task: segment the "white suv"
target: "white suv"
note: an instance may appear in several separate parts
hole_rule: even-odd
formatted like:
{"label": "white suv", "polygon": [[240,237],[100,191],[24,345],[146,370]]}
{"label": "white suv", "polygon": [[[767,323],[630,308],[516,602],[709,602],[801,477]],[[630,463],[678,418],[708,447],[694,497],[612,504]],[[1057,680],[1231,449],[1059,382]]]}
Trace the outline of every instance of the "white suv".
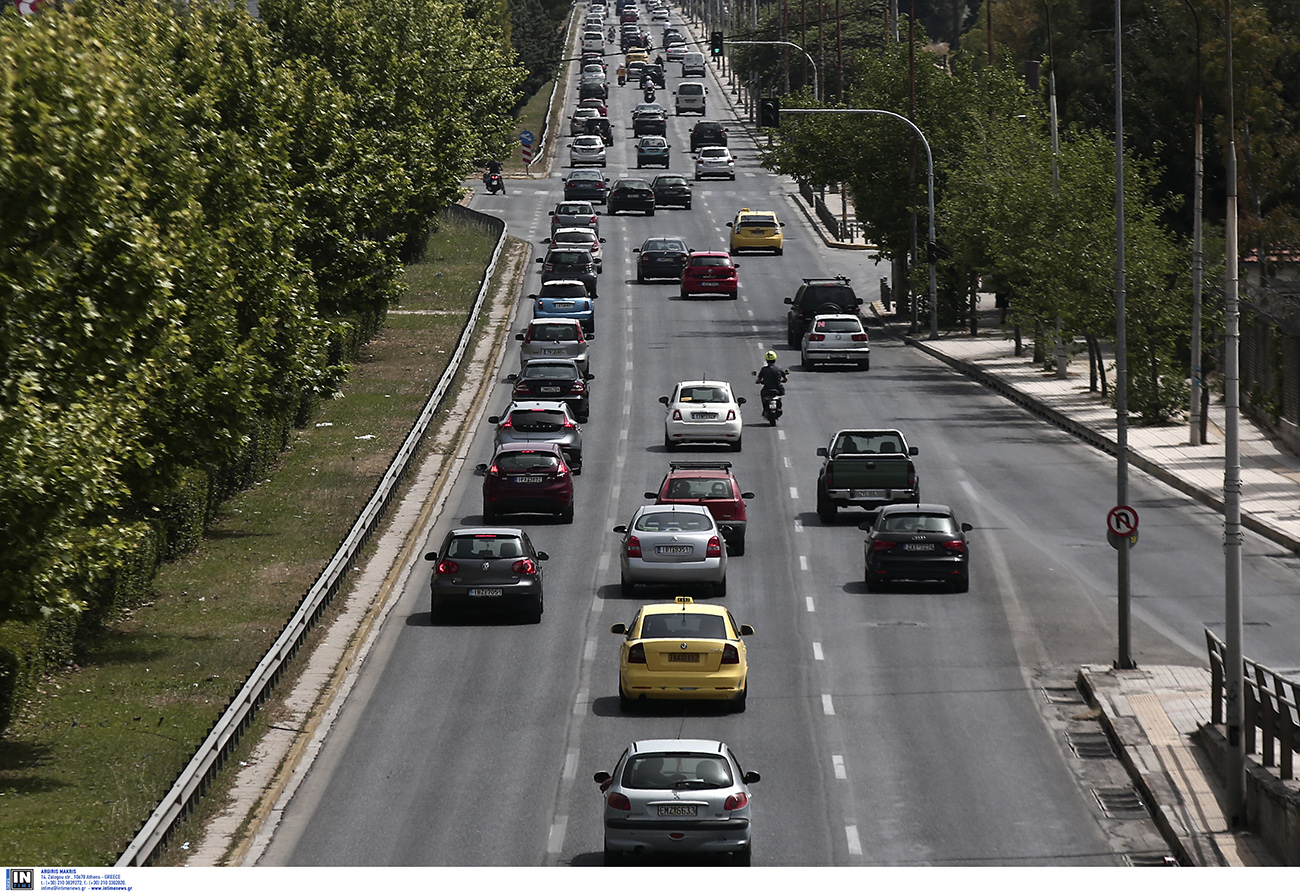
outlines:
{"label": "white suv", "polygon": [[707,88],[701,83],[683,82],[674,93],[675,99],[675,114],[680,115],[686,112],[694,113],[703,116],[706,112],[706,100]]}

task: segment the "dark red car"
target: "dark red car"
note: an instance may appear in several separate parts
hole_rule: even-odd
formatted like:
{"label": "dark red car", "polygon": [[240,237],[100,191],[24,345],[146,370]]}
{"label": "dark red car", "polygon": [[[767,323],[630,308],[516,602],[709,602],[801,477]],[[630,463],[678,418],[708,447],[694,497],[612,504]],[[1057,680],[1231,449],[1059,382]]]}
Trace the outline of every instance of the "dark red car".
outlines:
{"label": "dark red car", "polygon": [[726,541],[728,554],[738,556],[744,554],[747,519],[745,500],[754,498],[753,492],[742,492],[731,470],[731,463],[723,461],[676,461],[670,463],[670,469],[657,491],[648,491],[643,495],[659,504],[675,504],[702,505],[708,508]]}
{"label": "dark red car", "polygon": [[557,514],[563,523],[572,523],[574,515],[574,492],[572,472],[558,445],[550,443],[504,444],[498,447],[490,463],[477,466],[483,474],[483,521],[492,525],[502,514],[523,513]]}
{"label": "dark red car", "polygon": [[738,288],[737,266],[726,251],[694,251],[687,257],[683,269],[680,296],[686,298],[693,294],[723,294],[734,300],[738,297]]}

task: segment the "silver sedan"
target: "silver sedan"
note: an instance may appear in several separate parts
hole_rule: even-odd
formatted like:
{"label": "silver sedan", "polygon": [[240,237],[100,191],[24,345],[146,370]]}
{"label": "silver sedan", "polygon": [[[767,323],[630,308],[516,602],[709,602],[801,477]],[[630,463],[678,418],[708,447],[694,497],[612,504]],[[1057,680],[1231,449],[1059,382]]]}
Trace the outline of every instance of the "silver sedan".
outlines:
{"label": "silver sedan", "polygon": [[622,595],[631,596],[637,584],[672,584],[697,583],[709,585],[713,596],[725,596],[727,556],[721,532],[707,507],[697,505],[644,505],[636,510],[630,522],[612,529],[624,535],[620,550],[620,572]]}

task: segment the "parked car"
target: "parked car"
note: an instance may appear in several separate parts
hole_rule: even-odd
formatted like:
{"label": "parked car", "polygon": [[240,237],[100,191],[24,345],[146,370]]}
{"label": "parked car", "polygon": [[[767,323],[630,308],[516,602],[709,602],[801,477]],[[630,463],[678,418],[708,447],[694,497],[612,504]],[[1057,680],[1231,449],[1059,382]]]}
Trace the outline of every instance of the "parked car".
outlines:
{"label": "parked car", "polygon": [[512,373],[506,378],[514,383],[513,398],[517,400],[531,399],[560,400],[570,405],[578,421],[585,424],[589,417],[589,382],[594,379],[593,375],[580,371],[577,363],[570,359],[547,358],[533,360],[524,364],[520,373]]}
{"label": "parked car", "polygon": [[638,255],[637,262],[637,283],[643,283],[649,279],[659,279],[663,278],[681,280],[683,266],[690,250],[685,241],[677,237],[652,237],[645,240],[639,248],[634,248],[633,252]]}
{"label": "parked car", "polygon": [[690,181],[683,176],[672,174],[664,174],[654,178],[651,189],[654,193],[657,207],[680,206],[687,210],[691,210],[692,202],[692,189]]}
{"label": "parked car", "polygon": [[557,515],[563,523],[572,523],[574,514],[574,489],[571,470],[565,461],[560,447],[553,443],[506,444],[497,448],[490,463],[476,466],[483,474],[483,520],[490,525],[501,515],[522,513]]}
{"label": "parked car", "polygon": [[747,400],[743,397],[736,397],[729,382],[718,380],[687,380],[677,383],[671,395],[659,396],[658,401],[666,407],[664,430],[664,444],[666,452],[671,452],[679,446],[688,443],[706,443],[727,444],[732,451],[740,451],[742,447],[743,421],[740,408]]}
{"label": "parked car", "polygon": [[575,475],[581,475],[583,450],[582,429],[566,403],[559,401],[514,401],[499,415],[489,416],[489,423],[495,425],[494,448],[511,443],[553,443],[558,445]]}
{"label": "parked car", "polygon": [[718,251],[694,251],[688,257],[683,269],[680,295],[683,299],[695,294],[723,294],[734,300],[738,297],[738,266],[726,252]]}
{"label": "parked car", "polygon": [[863,370],[870,369],[870,348],[868,334],[859,316],[848,314],[817,315],[803,337],[801,348],[802,366],[809,371],[824,363],[853,363]]}
{"label": "parked car", "polygon": [[664,136],[644,136],[638,142],[636,149],[637,167],[641,168],[648,165],[657,165],[668,168],[670,159],[669,154],[670,146]]}
{"label": "parked car", "polygon": [[604,864],[616,864],[626,854],[641,852],[674,856],[705,853],[728,853],[738,865],[749,866],[752,860],[752,800],[749,786],[760,781],[759,773],[743,771],[734,753],[721,741],[676,738],[635,741],[624,750],[612,772],[600,771],[593,776],[604,795]]}
{"label": "parked car", "polygon": [[704,584],[718,598],[726,595],[726,552],[721,534],[708,510],[700,506],[668,506],[646,505],[637,509],[628,524],[615,526],[612,531],[623,535],[620,551],[620,574],[623,597],[631,596],[638,584]]}
{"label": "parked car", "polygon": [[530,622],[540,623],[544,609],[543,562],[549,559],[548,553],[536,549],[524,530],[505,527],[462,527],[449,530],[438,550],[427,552],[423,558],[435,564],[430,583],[431,607],[430,618],[432,622],[458,609],[472,609],[495,614],[499,612],[523,613]]}
{"label": "parked car", "polygon": [[969,548],[966,534],[974,528],[968,523],[959,522],[949,505],[915,503],[883,506],[874,519],[858,525],[868,533],[864,544],[864,578],[868,592],[877,592],[894,580],[937,581],[948,586],[955,592],[967,592],[969,588]]}
{"label": "parked car", "polygon": [[654,500],[658,504],[698,504],[709,509],[725,538],[729,554],[735,556],[744,555],[747,524],[746,500],[755,498],[753,492],[743,492],[736,479],[730,462],[714,460],[674,460],[658,489],[644,493],[646,499]]}
{"label": "parked car", "polygon": [[653,216],[655,212],[655,200],[653,191],[649,183],[641,179],[626,178],[616,181],[607,200],[607,213],[612,215],[624,210],[639,210],[644,212],[646,216]]}

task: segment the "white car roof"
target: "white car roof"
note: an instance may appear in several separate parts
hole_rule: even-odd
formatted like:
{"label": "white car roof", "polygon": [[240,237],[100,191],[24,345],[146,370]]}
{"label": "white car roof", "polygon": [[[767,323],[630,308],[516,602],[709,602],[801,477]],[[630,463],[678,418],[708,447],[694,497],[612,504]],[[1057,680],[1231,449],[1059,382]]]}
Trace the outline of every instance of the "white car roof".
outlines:
{"label": "white car roof", "polygon": [[651,512],[662,512],[703,515],[712,520],[712,514],[709,508],[702,505],[671,503],[663,504],[647,504],[638,508],[633,516],[639,516]]}
{"label": "white car roof", "polygon": [[851,314],[818,314],[813,321],[832,320],[846,320],[862,323],[858,316]]}
{"label": "white car roof", "polygon": [[556,229],[553,238],[563,233],[567,233],[571,234],[576,233],[585,234],[594,239],[596,238],[596,231],[590,227],[561,227]]}
{"label": "white car roof", "polygon": [[722,753],[725,749],[725,745],[721,741],[703,739],[680,738],[682,739],[647,739],[633,742],[630,746],[631,750],[639,754],[651,752],[693,751],[715,753]]}
{"label": "white car roof", "polygon": [[535,410],[558,411],[568,411],[568,404],[560,401],[519,400],[511,403],[501,415],[507,415],[516,410]]}
{"label": "white car roof", "polygon": [[701,386],[724,387],[731,391],[731,385],[729,381],[700,379],[698,380],[684,380],[677,383],[676,388],[679,389],[684,386]]}

